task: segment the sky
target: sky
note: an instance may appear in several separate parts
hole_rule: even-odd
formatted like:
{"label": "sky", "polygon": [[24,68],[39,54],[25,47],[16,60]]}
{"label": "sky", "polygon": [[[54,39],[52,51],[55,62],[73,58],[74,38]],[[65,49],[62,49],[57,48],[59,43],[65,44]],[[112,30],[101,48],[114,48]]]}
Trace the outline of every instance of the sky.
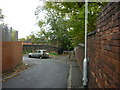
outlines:
{"label": "sky", "polygon": [[[29,34],[33,31],[34,32],[39,30],[38,25],[37,27],[36,22],[39,20],[36,20],[36,16],[34,15],[34,11],[35,11],[37,6],[39,5],[43,5],[43,3],[38,0],[0,0],[0,7],[2,10],[2,14],[5,15],[4,22],[5,20],[5,22],[8,26],[13,28],[13,29],[18,31],[18,38],[23,38],[29,35],[31,35]],[[43,18],[44,16],[45,15],[41,13],[40,16],[41,14],[40,18]]]}

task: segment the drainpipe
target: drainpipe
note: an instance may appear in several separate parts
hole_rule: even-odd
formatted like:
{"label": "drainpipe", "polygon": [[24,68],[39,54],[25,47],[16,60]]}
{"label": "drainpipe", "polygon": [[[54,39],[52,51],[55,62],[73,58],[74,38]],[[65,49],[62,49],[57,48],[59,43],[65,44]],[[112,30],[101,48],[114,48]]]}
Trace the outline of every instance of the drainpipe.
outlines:
{"label": "drainpipe", "polygon": [[83,87],[87,87],[88,83],[87,72],[88,63],[87,56],[87,25],[88,21],[87,23],[88,15],[88,0],[85,0],[85,53],[83,54],[85,54],[83,62]]}

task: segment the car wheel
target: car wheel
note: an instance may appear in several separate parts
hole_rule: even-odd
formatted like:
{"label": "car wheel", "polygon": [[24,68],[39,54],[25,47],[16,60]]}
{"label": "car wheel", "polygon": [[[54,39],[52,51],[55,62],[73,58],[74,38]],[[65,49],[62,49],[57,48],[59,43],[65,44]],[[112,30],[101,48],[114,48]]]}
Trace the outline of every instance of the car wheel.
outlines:
{"label": "car wheel", "polygon": [[39,56],[40,59],[42,59],[42,56]]}
{"label": "car wheel", "polygon": [[31,55],[27,56],[30,58],[31,58]]}

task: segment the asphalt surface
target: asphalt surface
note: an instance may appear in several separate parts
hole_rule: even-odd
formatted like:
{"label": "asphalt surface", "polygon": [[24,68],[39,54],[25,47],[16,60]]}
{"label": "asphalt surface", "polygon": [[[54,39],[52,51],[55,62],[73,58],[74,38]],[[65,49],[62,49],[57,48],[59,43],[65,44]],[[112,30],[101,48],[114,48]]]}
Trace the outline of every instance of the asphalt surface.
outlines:
{"label": "asphalt surface", "polygon": [[31,66],[30,67],[30,68],[22,72],[18,75],[2,83],[3,84],[3,88],[67,88],[67,83],[69,71],[69,66],[67,62],[66,64],[66,57],[64,56],[57,58],[58,57],[54,58],[43,59],[35,58],[28,58],[27,56],[23,56],[23,61]]}

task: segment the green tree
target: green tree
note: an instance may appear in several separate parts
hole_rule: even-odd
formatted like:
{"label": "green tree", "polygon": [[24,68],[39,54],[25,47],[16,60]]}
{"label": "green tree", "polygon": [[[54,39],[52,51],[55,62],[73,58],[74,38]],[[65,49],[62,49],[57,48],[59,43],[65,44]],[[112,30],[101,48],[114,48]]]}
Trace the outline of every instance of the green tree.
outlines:
{"label": "green tree", "polygon": [[[45,33],[49,32],[48,37],[51,42],[55,42],[56,42],[57,46],[61,47],[65,49],[69,49],[77,45],[79,44],[77,43],[84,43],[84,36],[85,18],[85,3],[83,2],[58,2],[60,3],[52,2],[46,2],[43,9],[44,10],[47,12],[47,15],[45,20],[39,23],[40,28],[43,27],[43,29],[45,25],[49,25],[50,27],[48,31]],[[88,8],[89,8],[88,17],[88,32],[95,30],[96,20],[98,14],[104,6],[107,3],[102,3],[98,2],[100,3],[89,3]],[[51,43],[53,44],[55,43]],[[45,23],[42,23],[43,22]]]}
{"label": "green tree", "polygon": [[27,39],[25,38],[20,38],[19,41],[25,41]]}

